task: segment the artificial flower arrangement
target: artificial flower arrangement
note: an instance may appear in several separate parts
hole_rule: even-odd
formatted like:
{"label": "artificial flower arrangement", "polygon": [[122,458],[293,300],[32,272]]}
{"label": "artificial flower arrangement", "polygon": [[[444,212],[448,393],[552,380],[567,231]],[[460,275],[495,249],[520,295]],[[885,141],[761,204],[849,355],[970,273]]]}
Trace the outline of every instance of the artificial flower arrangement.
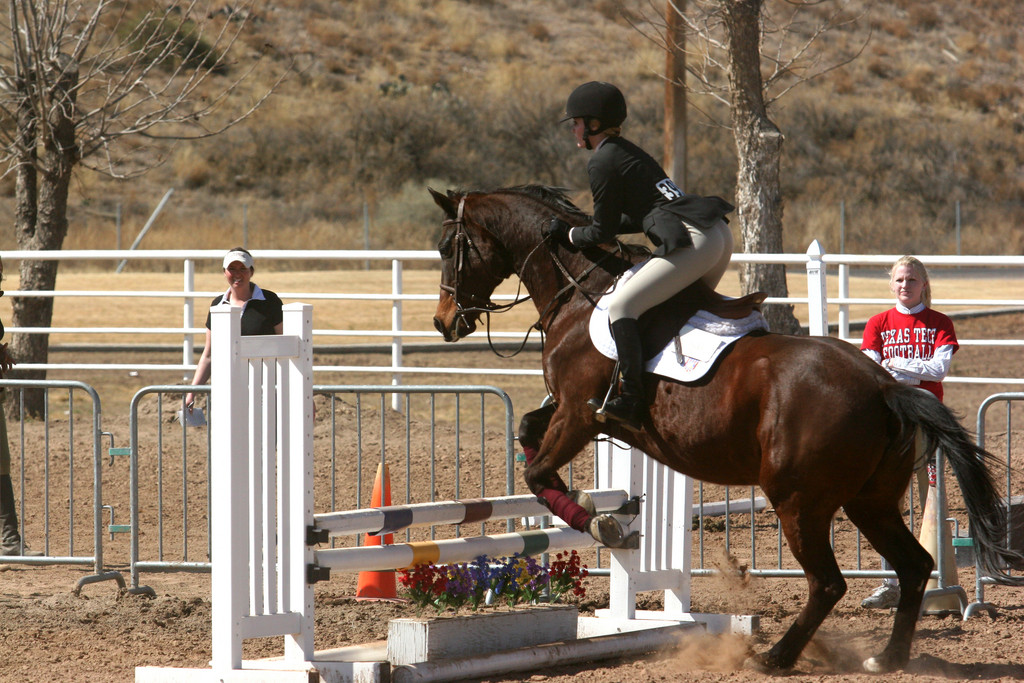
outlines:
{"label": "artificial flower arrangement", "polygon": [[573,550],[567,553],[557,553],[553,562],[546,569],[531,557],[517,555],[501,559],[479,556],[473,562],[447,565],[422,564],[399,571],[399,580],[409,600],[420,610],[428,606],[434,606],[439,614],[450,608],[457,613],[464,606],[476,611],[482,606],[503,602],[511,608],[519,604],[535,604],[543,600],[556,602],[565,597],[581,598],[586,594],[582,581],[588,574],[587,566],[582,564],[578,552]]}

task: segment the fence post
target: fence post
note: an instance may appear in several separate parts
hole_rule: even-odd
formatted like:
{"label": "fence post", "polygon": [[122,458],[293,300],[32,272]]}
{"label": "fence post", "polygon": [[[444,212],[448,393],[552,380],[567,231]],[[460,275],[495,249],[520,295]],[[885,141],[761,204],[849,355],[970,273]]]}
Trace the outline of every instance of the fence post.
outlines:
{"label": "fence post", "polygon": [[284,335],[240,337],[241,309],[219,305],[211,312],[212,348],[211,414],[218,416],[211,424],[212,447],[217,454],[212,467],[213,486],[219,500],[212,510],[212,659],[212,669],[220,671],[241,669],[244,639],[280,635],[285,637],[285,661],[295,664],[313,660],[313,591],[306,579],[306,567],[312,563],[314,553],[307,543],[306,531],[313,523],[312,306],[297,303],[284,306]]}
{"label": "fence post", "polygon": [[828,336],[827,307],[826,276],[825,265],[823,261],[824,249],[818,240],[814,240],[808,248],[806,253],[808,258],[806,266],[807,274],[808,300],[808,318],[809,334],[813,336]]}
{"label": "fence post", "polygon": [[[642,546],[637,550],[611,550],[609,608],[597,612],[597,616],[608,616],[622,620],[645,619],[689,619],[690,602],[691,532],[693,483],[691,479],[651,459],[639,450],[608,438],[597,443],[597,488],[622,489],[630,496],[643,496],[639,522]],[[663,590],[663,611],[636,610],[636,592]]]}
{"label": "fence post", "polygon": [[[845,299],[849,298],[850,290],[850,264],[843,263],[838,265],[838,295],[840,299]],[[844,339],[848,338],[850,334],[850,307],[848,303],[841,303],[838,308],[839,310],[839,336]]]}
{"label": "fence post", "polygon": [[[189,295],[195,292],[194,278],[195,274],[195,260],[186,258],[184,262],[184,285],[183,324],[186,329],[183,341],[183,364],[187,366],[193,364],[194,345],[192,333],[187,330],[193,327],[195,298]],[[187,369],[182,377],[186,380],[191,379]]]}
{"label": "fence post", "polygon": [[[392,367],[400,367],[402,363],[402,339],[400,335],[402,328],[402,302],[398,297],[402,295],[403,289],[402,279],[403,275],[403,263],[396,258],[392,263],[392,297],[392,326],[392,330],[395,335],[392,339],[392,359],[391,357]],[[393,393],[391,397],[391,409],[399,413],[402,407],[399,394]],[[401,374],[393,372],[391,384],[396,387],[401,384]]]}
{"label": "fence post", "polygon": [[[280,508],[277,516],[286,518],[281,523],[282,582],[288,586],[280,611],[301,616],[298,631],[285,635],[285,660],[292,662],[311,661],[314,657],[314,591],[306,576],[306,568],[313,564],[313,550],[306,542],[306,528],[313,526],[314,502],[313,436],[314,432],[312,314],[312,305],[292,304],[284,307],[284,334],[299,337],[298,357],[289,360],[280,371],[287,374],[287,405],[278,405],[283,414],[280,420],[282,445],[286,448],[287,462],[281,469],[287,469],[287,479],[282,475],[278,497]],[[301,557],[301,563],[294,562]]]}
{"label": "fence post", "polygon": [[211,582],[212,594],[219,598],[212,603],[212,669],[241,669],[243,636],[236,619],[249,611],[248,581],[235,579],[249,575],[247,536],[249,531],[248,506],[249,454],[248,414],[246,410],[237,410],[232,404],[233,397],[247,396],[248,367],[240,352],[240,333],[241,309],[237,307],[216,307],[211,313],[211,385],[210,414],[217,416],[218,430],[211,429],[211,450],[219,455],[213,459],[211,475],[220,500],[212,509],[213,557]]}

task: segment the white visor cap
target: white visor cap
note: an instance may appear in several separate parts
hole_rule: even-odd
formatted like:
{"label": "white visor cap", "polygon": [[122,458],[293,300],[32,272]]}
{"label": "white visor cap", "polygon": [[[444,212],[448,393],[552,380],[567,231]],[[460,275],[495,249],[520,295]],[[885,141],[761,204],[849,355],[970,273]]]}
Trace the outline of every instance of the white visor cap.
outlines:
{"label": "white visor cap", "polygon": [[254,265],[253,260],[250,254],[240,251],[232,251],[225,255],[223,262],[223,268],[226,269],[234,262],[241,262],[246,268],[253,268]]}

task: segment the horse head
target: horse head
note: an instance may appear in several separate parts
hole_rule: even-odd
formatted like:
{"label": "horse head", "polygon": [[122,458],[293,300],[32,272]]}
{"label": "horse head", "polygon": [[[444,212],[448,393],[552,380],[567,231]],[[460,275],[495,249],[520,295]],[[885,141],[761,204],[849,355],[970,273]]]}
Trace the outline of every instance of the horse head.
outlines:
{"label": "horse head", "polygon": [[434,325],[447,341],[455,341],[474,332],[480,315],[496,308],[490,298],[497,286],[514,272],[513,257],[507,248],[489,229],[466,214],[466,206],[473,196],[449,191],[444,195],[428,188],[435,202],[445,213],[441,237],[438,244],[438,250],[442,258],[442,271],[440,299],[434,318]]}
{"label": "horse head", "polygon": [[537,308],[545,328],[558,304],[584,281],[600,290],[641,256],[631,251],[626,257],[600,249],[578,251],[544,238],[542,228],[555,216],[573,225],[584,225],[591,218],[568,200],[565,189],[536,185],[525,185],[484,192],[429,192],[446,214],[438,247],[442,257],[442,278],[440,299],[433,323],[447,341],[455,341],[473,332],[481,314],[510,307],[516,303],[499,307],[489,300],[496,287],[507,277],[517,274]]}

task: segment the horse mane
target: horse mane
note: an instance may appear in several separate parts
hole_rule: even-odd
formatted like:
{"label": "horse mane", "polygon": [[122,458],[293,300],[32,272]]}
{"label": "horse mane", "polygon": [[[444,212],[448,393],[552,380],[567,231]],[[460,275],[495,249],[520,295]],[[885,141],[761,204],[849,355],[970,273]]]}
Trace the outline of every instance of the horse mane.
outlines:
{"label": "horse mane", "polygon": [[539,202],[547,207],[560,213],[567,214],[580,221],[590,221],[590,216],[576,206],[569,198],[567,194],[569,190],[565,188],[531,184],[496,189],[489,194],[509,194],[528,197]]}

